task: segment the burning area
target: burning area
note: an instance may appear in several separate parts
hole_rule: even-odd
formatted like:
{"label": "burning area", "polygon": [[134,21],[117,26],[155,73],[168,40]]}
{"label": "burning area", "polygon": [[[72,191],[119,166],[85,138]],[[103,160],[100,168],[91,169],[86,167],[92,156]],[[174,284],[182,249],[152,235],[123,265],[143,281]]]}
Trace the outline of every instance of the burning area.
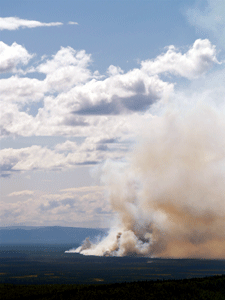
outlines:
{"label": "burning area", "polygon": [[211,105],[200,102],[182,111],[169,104],[164,113],[152,117],[145,125],[145,129],[135,148],[128,156],[126,162],[119,162],[107,161],[102,167],[102,179],[107,188],[107,197],[116,216],[114,223],[107,236],[98,243],[92,243],[87,239],[78,249],[69,251],[86,255],[115,256],[135,255],[142,256],[176,258],[225,258],[225,118],[224,113]]}

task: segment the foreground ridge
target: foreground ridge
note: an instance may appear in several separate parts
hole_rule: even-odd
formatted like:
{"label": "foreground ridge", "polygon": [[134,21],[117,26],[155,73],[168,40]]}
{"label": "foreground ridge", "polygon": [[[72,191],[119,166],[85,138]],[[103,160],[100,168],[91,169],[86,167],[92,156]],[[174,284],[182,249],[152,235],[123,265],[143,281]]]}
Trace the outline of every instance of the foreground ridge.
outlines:
{"label": "foreground ridge", "polygon": [[169,299],[178,300],[183,299],[187,300],[204,299],[222,300],[225,299],[225,275],[200,278],[196,278],[176,280],[139,281],[138,282],[106,284],[98,285],[61,285],[57,284],[49,285],[24,285],[0,284],[0,298],[7,300],[21,299],[25,300],[32,299],[66,299],[70,300],[77,299],[153,299]]}

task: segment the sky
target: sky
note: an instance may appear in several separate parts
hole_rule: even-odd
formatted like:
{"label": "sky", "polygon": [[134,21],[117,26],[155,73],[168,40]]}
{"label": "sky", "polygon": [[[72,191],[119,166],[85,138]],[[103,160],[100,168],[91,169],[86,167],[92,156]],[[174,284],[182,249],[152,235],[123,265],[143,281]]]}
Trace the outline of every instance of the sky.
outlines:
{"label": "sky", "polygon": [[[107,199],[107,186],[102,174],[106,167],[124,163],[140,141],[143,133],[153,130],[149,122],[158,118],[176,101],[176,109],[181,112],[191,105],[197,105],[197,99],[204,102],[204,97],[218,109],[222,109],[224,104],[225,18],[225,5],[223,0],[182,1],[172,0],[134,0],[130,1],[96,0],[76,1],[2,0],[1,4],[0,27],[0,52],[1,150],[0,158],[1,168],[1,191],[0,226],[17,226],[21,225],[46,226],[109,227],[114,214],[112,206]],[[182,96],[186,104],[179,100]]]}

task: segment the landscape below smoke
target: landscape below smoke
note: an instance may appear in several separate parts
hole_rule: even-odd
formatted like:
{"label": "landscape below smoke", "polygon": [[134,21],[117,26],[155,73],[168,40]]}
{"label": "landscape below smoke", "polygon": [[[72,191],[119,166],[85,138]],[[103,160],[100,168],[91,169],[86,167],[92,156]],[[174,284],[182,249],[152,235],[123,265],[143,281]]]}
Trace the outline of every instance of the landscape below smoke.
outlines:
{"label": "landscape below smoke", "polygon": [[86,255],[111,256],[121,256],[130,255],[175,258],[225,258],[225,122],[225,117],[223,111],[210,104],[199,101],[185,110],[175,109],[174,105],[169,105],[163,113],[151,118],[136,146],[125,162],[119,162],[106,161],[102,168],[102,179],[107,188],[107,197],[116,216],[114,224],[106,237],[96,244],[87,239],[79,248],[70,250],[69,252],[76,252]]}

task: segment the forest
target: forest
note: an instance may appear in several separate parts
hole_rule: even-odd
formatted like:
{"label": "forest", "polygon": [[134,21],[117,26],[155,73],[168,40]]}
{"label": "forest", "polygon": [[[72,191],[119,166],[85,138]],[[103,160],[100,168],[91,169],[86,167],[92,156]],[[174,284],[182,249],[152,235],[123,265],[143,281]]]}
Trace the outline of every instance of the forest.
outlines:
{"label": "forest", "polygon": [[0,299],[9,300],[17,300],[21,299],[26,300],[31,299],[40,300],[38,299],[47,300],[60,300],[64,299],[68,300],[83,299],[130,299],[128,300],[137,299],[158,299],[162,300],[167,299],[180,300],[182,299],[189,300],[206,300],[210,299],[217,300],[221,300],[225,299],[225,275],[217,276],[201,278],[197,278],[177,280],[139,281],[141,282],[120,283],[97,285],[78,285],[74,284],[68,285],[61,285],[57,284],[49,285],[24,285],[0,284]]}

